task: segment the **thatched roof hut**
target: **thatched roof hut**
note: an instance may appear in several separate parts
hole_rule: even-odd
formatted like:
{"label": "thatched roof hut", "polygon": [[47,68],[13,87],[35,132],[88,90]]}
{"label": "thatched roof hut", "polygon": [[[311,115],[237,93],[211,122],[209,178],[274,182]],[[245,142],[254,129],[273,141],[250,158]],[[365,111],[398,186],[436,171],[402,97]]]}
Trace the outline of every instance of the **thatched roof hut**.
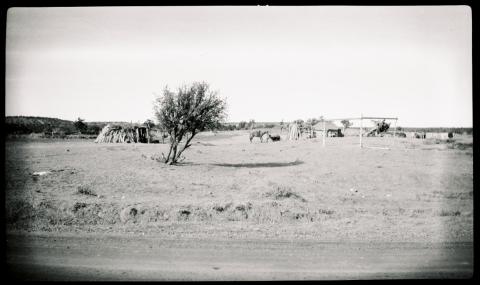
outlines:
{"label": "thatched roof hut", "polygon": [[124,127],[119,125],[113,126],[108,123],[102,130],[95,141],[97,143],[136,143],[140,142],[144,143],[149,142],[149,137],[148,128],[139,126],[129,127]]}
{"label": "thatched roof hut", "polygon": [[[336,129],[343,128],[343,125],[338,125],[334,123],[331,121],[325,121],[325,129],[327,130],[332,129]],[[323,131],[323,121],[321,121],[317,123],[311,127],[316,131]]]}

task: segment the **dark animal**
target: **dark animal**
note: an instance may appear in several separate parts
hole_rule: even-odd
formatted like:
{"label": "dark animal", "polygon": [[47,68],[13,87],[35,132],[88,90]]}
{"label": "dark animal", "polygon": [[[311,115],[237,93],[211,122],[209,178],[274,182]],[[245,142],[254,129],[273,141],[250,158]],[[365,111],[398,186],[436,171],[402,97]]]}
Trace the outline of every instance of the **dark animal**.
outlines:
{"label": "dark animal", "polygon": [[[254,131],[250,133],[250,134],[249,138],[251,143],[254,137],[259,137],[261,142],[263,142],[263,137],[265,134],[269,134],[269,132],[268,131],[264,131],[258,130],[259,131]],[[268,141],[268,136],[267,139]]]}
{"label": "dark animal", "polygon": [[327,136],[330,137],[342,137],[344,136],[341,131],[341,129],[328,129],[326,133]]}
{"label": "dark animal", "polygon": [[273,141],[280,141],[280,135],[269,135],[270,139]]}

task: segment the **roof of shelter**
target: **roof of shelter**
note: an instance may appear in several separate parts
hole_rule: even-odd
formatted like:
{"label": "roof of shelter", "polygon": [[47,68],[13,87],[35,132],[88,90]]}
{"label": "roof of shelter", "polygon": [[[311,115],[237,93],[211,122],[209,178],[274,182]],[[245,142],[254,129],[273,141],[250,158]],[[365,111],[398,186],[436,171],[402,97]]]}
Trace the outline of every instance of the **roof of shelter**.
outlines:
{"label": "roof of shelter", "polygon": [[[325,129],[338,129],[344,127],[336,124],[331,121],[325,121]],[[322,121],[312,126],[316,130],[323,130],[323,122]]]}

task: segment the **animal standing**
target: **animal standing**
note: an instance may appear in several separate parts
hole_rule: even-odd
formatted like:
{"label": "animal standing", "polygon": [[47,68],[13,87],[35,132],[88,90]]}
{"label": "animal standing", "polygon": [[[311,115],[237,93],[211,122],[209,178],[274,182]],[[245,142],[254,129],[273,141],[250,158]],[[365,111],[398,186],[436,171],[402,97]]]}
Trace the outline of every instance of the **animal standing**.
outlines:
{"label": "animal standing", "polygon": [[273,141],[280,141],[280,135],[269,135],[269,138]]}

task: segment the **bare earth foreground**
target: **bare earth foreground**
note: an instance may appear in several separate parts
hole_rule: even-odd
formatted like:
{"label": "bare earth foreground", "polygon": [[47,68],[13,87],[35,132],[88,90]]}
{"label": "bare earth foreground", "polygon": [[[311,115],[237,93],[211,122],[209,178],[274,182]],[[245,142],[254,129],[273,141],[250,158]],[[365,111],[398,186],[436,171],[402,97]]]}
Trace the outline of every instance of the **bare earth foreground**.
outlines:
{"label": "bare earth foreground", "polygon": [[[322,147],[321,139],[250,144],[247,133],[237,131],[214,134],[202,133],[185,153],[186,159],[179,166],[167,166],[157,161],[168,145],[96,144],[90,141],[6,141],[6,173],[7,261],[11,272],[20,279],[77,280],[199,280],[441,278],[469,277],[473,272],[473,154],[471,136],[457,136],[454,142],[442,143],[426,140],[398,139],[394,142],[380,138],[364,138],[368,146],[387,146],[391,149],[359,149],[356,137],[328,138],[326,148]],[[46,175],[32,176],[37,171],[48,171]]]}
{"label": "bare earth foreground", "polygon": [[102,281],[109,280],[278,280],[330,279],[427,278],[465,278],[471,276],[473,260],[473,243],[357,243],[345,243],[306,241],[226,240],[208,240],[182,239],[178,240],[136,237],[100,236],[49,236],[35,235],[26,237],[22,236],[10,235],[7,241],[9,250],[7,262],[14,278],[25,280],[71,281],[92,280]]}

